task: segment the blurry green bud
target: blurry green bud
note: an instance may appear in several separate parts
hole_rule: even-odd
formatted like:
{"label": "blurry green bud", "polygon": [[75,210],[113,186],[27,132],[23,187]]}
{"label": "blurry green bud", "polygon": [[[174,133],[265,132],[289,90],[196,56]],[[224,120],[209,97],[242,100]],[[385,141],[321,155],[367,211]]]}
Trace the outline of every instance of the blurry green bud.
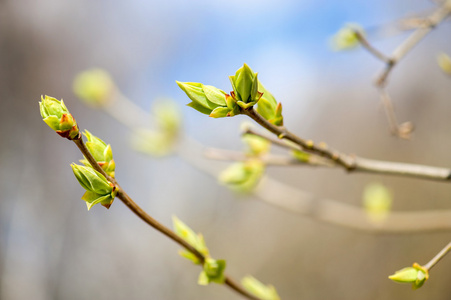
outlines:
{"label": "blurry green bud", "polygon": [[117,189],[112,183],[108,182],[106,178],[101,174],[95,170],[91,167],[77,165],[73,163],[71,166],[73,171],[76,178],[80,184],[87,192],[83,195],[82,200],[86,201],[89,210],[93,206],[98,203],[99,203],[108,208],[113,201],[117,193]]}
{"label": "blurry green bud", "polygon": [[215,260],[211,258],[207,258],[204,263],[203,267],[203,271],[199,274],[198,284],[203,285],[207,285],[211,282],[222,284],[225,282],[225,277],[224,272],[226,265],[226,264],[225,260]]}
{"label": "blurry green bud", "polygon": [[158,157],[164,156],[170,154],[174,150],[174,146],[176,141],[175,137],[162,131],[158,131],[152,130],[145,128],[137,129],[133,130],[132,140],[131,138],[132,147],[136,150],[143,153]]}
{"label": "blurry green bud", "polygon": [[154,104],[152,108],[152,112],[159,127],[161,131],[169,135],[178,135],[181,125],[182,116],[178,105],[171,100],[166,99],[164,100],[158,101]]}
{"label": "blurry green bud", "polygon": [[306,163],[308,163],[310,160],[311,154],[304,151],[298,150],[292,150],[291,152],[292,156],[301,162]]}
{"label": "blurry green bud", "polygon": [[[112,153],[111,146],[92,134],[87,130],[82,134],[84,134],[87,139],[86,146],[94,158],[97,162],[108,175],[114,178],[115,174],[115,164]],[[87,167],[91,167],[90,163],[85,159],[80,161]]]}
{"label": "blurry green bud", "polygon": [[115,85],[109,73],[104,70],[100,69],[91,69],[80,73],[75,77],[73,84],[73,90],[76,96],[88,104],[96,106],[104,105],[107,101],[111,95],[114,90]]}
{"label": "blurry green bud", "polygon": [[[209,256],[209,251],[206,246],[205,241],[201,233],[197,234],[190,228],[179,219],[175,216],[173,216],[173,226],[175,233],[192,246],[198,251],[206,257]],[[186,258],[192,261],[193,263],[198,264],[200,263],[199,259],[195,255],[188,251],[184,250],[180,250],[179,253],[181,256]]]}
{"label": "blurry green bud", "polygon": [[280,300],[280,298],[274,286],[270,285],[265,285],[252,276],[247,276],[243,278],[241,282],[244,288],[250,293],[260,299],[265,300]]}
{"label": "blurry green bud", "polygon": [[451,59],[448,55],[444,53],[440,53],[437,57],[437,61],[439,66],[442,70],[444,72],[449,75],[451,75]]}
{"label": "blurry green bud", "polygon": [[182,82],[176,81],[178,85],[186,94],[192,101],[192,102],[187,105],[191,107],[202,113],[210,115],[215,108],[220,107],[226,107],[225,93],[223,91],[212,86],[205,86],[201,83],[187,82]]}
{"label": "blurry green bud", "polygon": [[390,192],[384,185],[377,183],[373,183],[366,186],[364,190],[363,199],[363,204],[366,211],[371,221],[376,222],[381,222],[385,220],[388,216],[390,212],[392,201],[392,196]]}
{"label": "blurry green bud", "polygon": [[332,38],[332,48],[337,51],[343,50],[347,50],[352,49],[360,45],[359,34],[365,37],[365,32],[362,27],[358,24],[352,23],[348,23],[335,34]]}
{"label": "blurry green bud", "polygon": [[231,165],[226,169],[219,175],[219,181],[227,186],[233,190],[237,192],[246,193],[251,192],[257,185],[261,178],[264,173],[265,168],[264,163],[257,159],[250,159],[243,162],[238,162]]}
{"label": "blurry green bud", "polygon": [[41,96],[41,102],[39,102],[40,108],[40,112],[44,122],[51,128],[57,132],[61,136],[66,138],[70,140],[79,139],[79,131],[77,123],[64,104],[63,100],[60,101],[52,97],[46,95],[45,97]]}
{"label": "blurry green bud", "polygon": [[412,283],[412,288],[415,289],[420,288],[429,277],[428,270],[424,268],[417,263],[414,263],[412,267],[408,267],[397,271],[392,275],[388,278],[396,282],[403,283]]}
{"label": "blurry green bud", "polygon": [[247,147],[247,153],[250,155],[260,155],[265,154],[269,152],[271,143],[266,139],[262,138],[262,137],[251,134],[246,134],[241,137],[243,141]]}

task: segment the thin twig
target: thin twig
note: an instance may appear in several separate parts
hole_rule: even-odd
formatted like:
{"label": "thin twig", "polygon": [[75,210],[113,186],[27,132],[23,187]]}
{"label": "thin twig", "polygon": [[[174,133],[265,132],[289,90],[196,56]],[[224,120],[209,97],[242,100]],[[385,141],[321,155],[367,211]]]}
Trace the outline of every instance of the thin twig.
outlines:
{"label": "thin twig", "polygon": [[[157,221],[148,214],[138,205],[131,198],[119,185],[115,179],[107,175],[93,157],[85,145],[81,136],[81,134],[79,139],[74,140],[75,143],[85,157],[90,163],[92,167],[106,177],[107,179],[118,187],[117,197],[132,211],[146,223],[169,238],[177,243],[196,256],[200,261],[203,264],[206,258],[200,252],[170,229]],[[225,284],[246,298],[257,300],[259,299],[250,294],[239,285],[232,279],[226,275]]]}
{"label": "thin twig", "polygon": [[[287,156],[278,155],[270,154],[258,155],[258,159],[266,165],[271,166],[294,166],[298,165],[319,166],[332,167],[335,165],[326,160],[313,155],[306,161],[301,161],[293,157]],[[249,156],[242,152],[222,149],[218,148],[207,147],[204,151],[204,156],[209,159],[224,161],[245,161],[254,156]]]}
{"label": "thin twig", "polygon": [[451,242],[450,242],[433,258],[426,264],[423,267],[429,271],[433,267],[451,250]]}
{"label": "thin twig", "polygon": [[355,172],[376,173],[381,174],[403,176],[440,181],[451,181],[451,169],[412,164],[391,162],[368,159],[353,155],[349,155],[329,148],[324,144],[320,144],[316,145],[312,140],[305,140],[293,134],[284,127],[276,126],[269,122],[260,115],[252,108],[242,110],[242,113],[250,117],[260,125],[276,135],[280,138],[288,140],[297,144],[303,148],[307,152],[313,153],[320,156],[325,157],[333,161],[338,165],[350,172]]}
{"label": "thin twig", "polygon": [[381,73],[376,80],[376,86],[381,87],[385,86],[388,77],[393,69],[401,59],[429,33],[438,25],[444,20],[448,17],[451,11],[451,6],[446,2],[428,17],[429,25],[430,26],[417,28],[401,45],[396,48],[390,57],[389,61],[384,69]]}
{"label": "thin twig", "polygon": [[[258,200],[285,211],[307,217],[319,222],[372,234],[408,234],[422,232],[428,232],[447,231],[451,230],[451,210],[441,210],[419,211],[415,212],[409,211],[390,211],[386,217],[378,222],[373,221],[362,207],[348,204],[335,200],[322,198],[276,180],[266,175],[252,193]],[[221,166],[205,162],[205,158],[201,154],[204,146],[191,139],[185,139],[178,152],[178,153],[183,160],[199,170],[216,178],[221,170]]]}
{"label": "thin twig", "polygon": [[372,46],[360,31],[356,30],[355,29],[354,33],[362,46],[370,53],[377,58],[382,61],[388,64],[390,64],[390,58],[385,55],[381,52]]}

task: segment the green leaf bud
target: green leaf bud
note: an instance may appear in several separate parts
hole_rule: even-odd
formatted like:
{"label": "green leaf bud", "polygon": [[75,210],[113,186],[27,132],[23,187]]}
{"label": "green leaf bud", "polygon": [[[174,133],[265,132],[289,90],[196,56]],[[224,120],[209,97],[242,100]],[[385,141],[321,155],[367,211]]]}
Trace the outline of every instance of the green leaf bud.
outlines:
{"label": "green leaf bud", "polygon": [[104,195],[111,194],[113,191],[113,187],[102,174],[90,167],[83,166],[72,163],[71,166],[75,176],[79,182],[82,187],[86,190],[97,194]]}
{"label": "green leaf bud", "polygon": [[247,147],[247,154],[251,156],[257,156],[265,154],[269,152],[271,144],[267,139],[251,134],[246,134],[242,136],[243,143],[244,142]]}
{"label": "green leaf bud", "polygon": [[225,107],[226,105],[225,95],[226,95],[223,91],[212,86],[205,86],[201,83],[187,82],[182,82],[176,81],[179,86],[186,94],[186,95],[193,101],[187,105],[191,107],[202,113],[210,115],[215,108],[220,107]]}
{"label": "green leaf bud", "polygon": [[332,47],[335,51],[347,50],[355,48],[360,45],[360,41],[358,35],[359,34],[365,37],[365,32],[362,27],[358,24],[352,23],[348,23],[342,28],[333,36],[331,41]]}
{"label": "green leaf bud", "polygon": [[256,95],[256,84],[258,87],[258,81],[254,83],[255,80],[259,80],[255,77],[257,76],[247,64],[245,64],[237,70],[234,76],[229,76],[235,94],[235,98],[237,101],[241,101],[245,103],[254,102]]}
{"label": "green leaf bud", "polygon": [[111,96],[115,89],[115,85],[109,73],[104,70],[100,69],[91,69],[80,73],[75,77],[73,84],[73,90],[76,96],[78,97],[89,105],[98,106],[104,105]]}
{"label": "green leaf bud", "polygon": [[407,267],[397,271],[392,275],[388,278],[396,282],[403,283],[412,283],[412,289],[416,289],[420,288],[429,277],[428,270],[421,266],[417,263],[414,263],[412,267]]}
{"label": "green leaf bud", "polygon": [[45,97],[41,96],[41,102],[39,102],[40,108],[40,112],[44,122],[51,128],[56,131],[59,135],[66,138],[70,140],[79,139],[79,131],[77,123],[64,104],[63,100],[60,101],[52,97],[46,95]]}
{"label": "green leaf bud", "polygon": [[219,175],[219,182],[227,186],[233,190],[240,193],[247,193],[252,191],[256,187],[264,173],[265,167],[262,161],[255,159],[250,159],[243,162],[238,162],[231,165],[226,169]]}
{"label": "green leaf bud", "polygon": [[103,175],[95,170],[91,167],[77,165],[73,163],[71,166],[73,171],[76,178],[80,184],[86,191],[81,199],[85,201],[87,205],[89,211],[94,205],[99,203],[107,208],[109,208],[117,194],[118,190],[116,186],[108,181]]}
{"label": "green leaf bud", "polygon": [[[115,164],[112,153],[111,146],[106,144],[103,140],[95,136],[87,130],[82,134],[84,134],[87,139],[86,146],[94,158],[97,162],[108,175],[114,178],[115,172]],[[85,159],[80,161],[87,167],[91,167],[90,163]]]}
{"label": "green leaf bud", "polygon": [[230,110],[229,108],[225,107],[217,107],[211,112],[209,116],[215,118],[221,118],[229,116]]}
{"label": "green leaf bud", "polygon": [[280,298],[274,286],[270,285],[265,285],[252,276],[247,276],[243,278],[241,282],[244,288],[250,293],[260,299],[265,300],[280,300]]}
{"label": "green leaf bud", "polygon": [[225,260],[215,260],[211,258],[207,258],[204,263],[203,268],[203,270],[200,275],[198,280],[198,284],[203,285],[207,285],[211,282],[222,284],[225,282],[225,278],[224,271],[226,267],[226,263]]}
{"label": "green leaf bud", "polygon": [[[173,226],[175,233],[183,239],[189,244],[206,257],[210,256],[209,255],[209,251],[206,245],[202,234],[195,234],[195,232],[174,215],[173,218]],[[188,251],[184,250],[180,250],[179,253],[182,256],[192,261],[196,264],[200,263],[199,259],[193,254]]]}
{"label": "green leaf bud", "polygon": [[448,55],[444,53],[440,53],[437,57],[437,62],[442,71],[449,75],[451,75],[451,59]]}
{"label": "green leaf bud", "polygon": [[307,152],[299,150],[292,150],[291,152],[292,156],[301,162],[306,163],[308,163],[310,160],[311,154]]}

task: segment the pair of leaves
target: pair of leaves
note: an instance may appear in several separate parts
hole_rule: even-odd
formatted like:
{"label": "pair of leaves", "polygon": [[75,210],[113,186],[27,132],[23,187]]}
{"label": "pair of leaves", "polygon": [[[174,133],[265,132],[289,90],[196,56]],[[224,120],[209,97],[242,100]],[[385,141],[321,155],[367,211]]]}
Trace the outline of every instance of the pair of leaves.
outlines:
{"label": "pair of leaves", "polygon": [[108,181],[102,174],[90,167],[78,165],[73,163],[71,166],[73,171],[76,178],[80,184],[86,191],[82,198],[86,203],[89,211],[94,205],[99,203],[104,206],[108,208],[112,203],[116,195],[117,191],[114,185]]}
{"label": "pair of leaves", "polygon": [[[183,222],[175,216],[173,216],[173,226],[176,233],[178,235],[189,244],[202,254],[205,258],[203,265],[203,269],[199,275],[198,282],[201,285],[207,285],[211,282],[220,283],[220,284],[224,283],[225,279],[224,271],[226,266],[225,260],[216,260],[210,257],[209,252],[202,234],[197,234]],[[195,264],[200,264],[201,262],[197,256],[186,250],[180,250],[178,254],[190,260]]]}

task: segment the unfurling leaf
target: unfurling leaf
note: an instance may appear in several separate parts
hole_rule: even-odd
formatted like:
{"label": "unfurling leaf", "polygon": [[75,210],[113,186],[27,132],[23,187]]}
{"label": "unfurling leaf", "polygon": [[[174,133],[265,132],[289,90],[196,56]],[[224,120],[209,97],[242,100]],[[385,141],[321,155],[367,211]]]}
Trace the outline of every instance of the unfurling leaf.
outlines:
{"label": "unfurling leaf", "polygon": [[117,188],[111,183],[100,173],[95,170],[91,167],[77,165],[73,163],[71,166],[73,171],[76,178],[80,184],[86,191],[82,198],[82,200],[86,201],[89,211],[95,204],[99,203],[108,208],[109,208],[113,201],[117,193]]}
{"label": "unfurling leaf", "polygon": [[[179,236],[192,246],[198,251],[206,257],[210,254],[204,240],[202,234],[197,234],[190,228],[179,219],[175,216],[173,216],[173,224],[174,230],[178,236]],[[180,250],[179,253],[182,256],[192,261],[193,263],[198,264],[200,263],[199,259],[195,255],[190,252],[186,250]]]}
{"label": "unfurling leaf", "polygon": [[186,94],[192,101],[192,102],[187,105],[191,107],[202,113],[210,115],[215,108],[220,107],[226,107],[227,105],[225,97],[226,94],[223,91],[212,86],[205,86],[201,83],[189,82],[182,82],[176,81],[178,85]]}
{"label": "unfurling leaf", "polygon": [[243,278],[241,282],[244,288],[250,293],[260,299],[265,300],[280,300],[280,298],[274,286],[270,285],[265,285],[252,276],[247,276]]}

